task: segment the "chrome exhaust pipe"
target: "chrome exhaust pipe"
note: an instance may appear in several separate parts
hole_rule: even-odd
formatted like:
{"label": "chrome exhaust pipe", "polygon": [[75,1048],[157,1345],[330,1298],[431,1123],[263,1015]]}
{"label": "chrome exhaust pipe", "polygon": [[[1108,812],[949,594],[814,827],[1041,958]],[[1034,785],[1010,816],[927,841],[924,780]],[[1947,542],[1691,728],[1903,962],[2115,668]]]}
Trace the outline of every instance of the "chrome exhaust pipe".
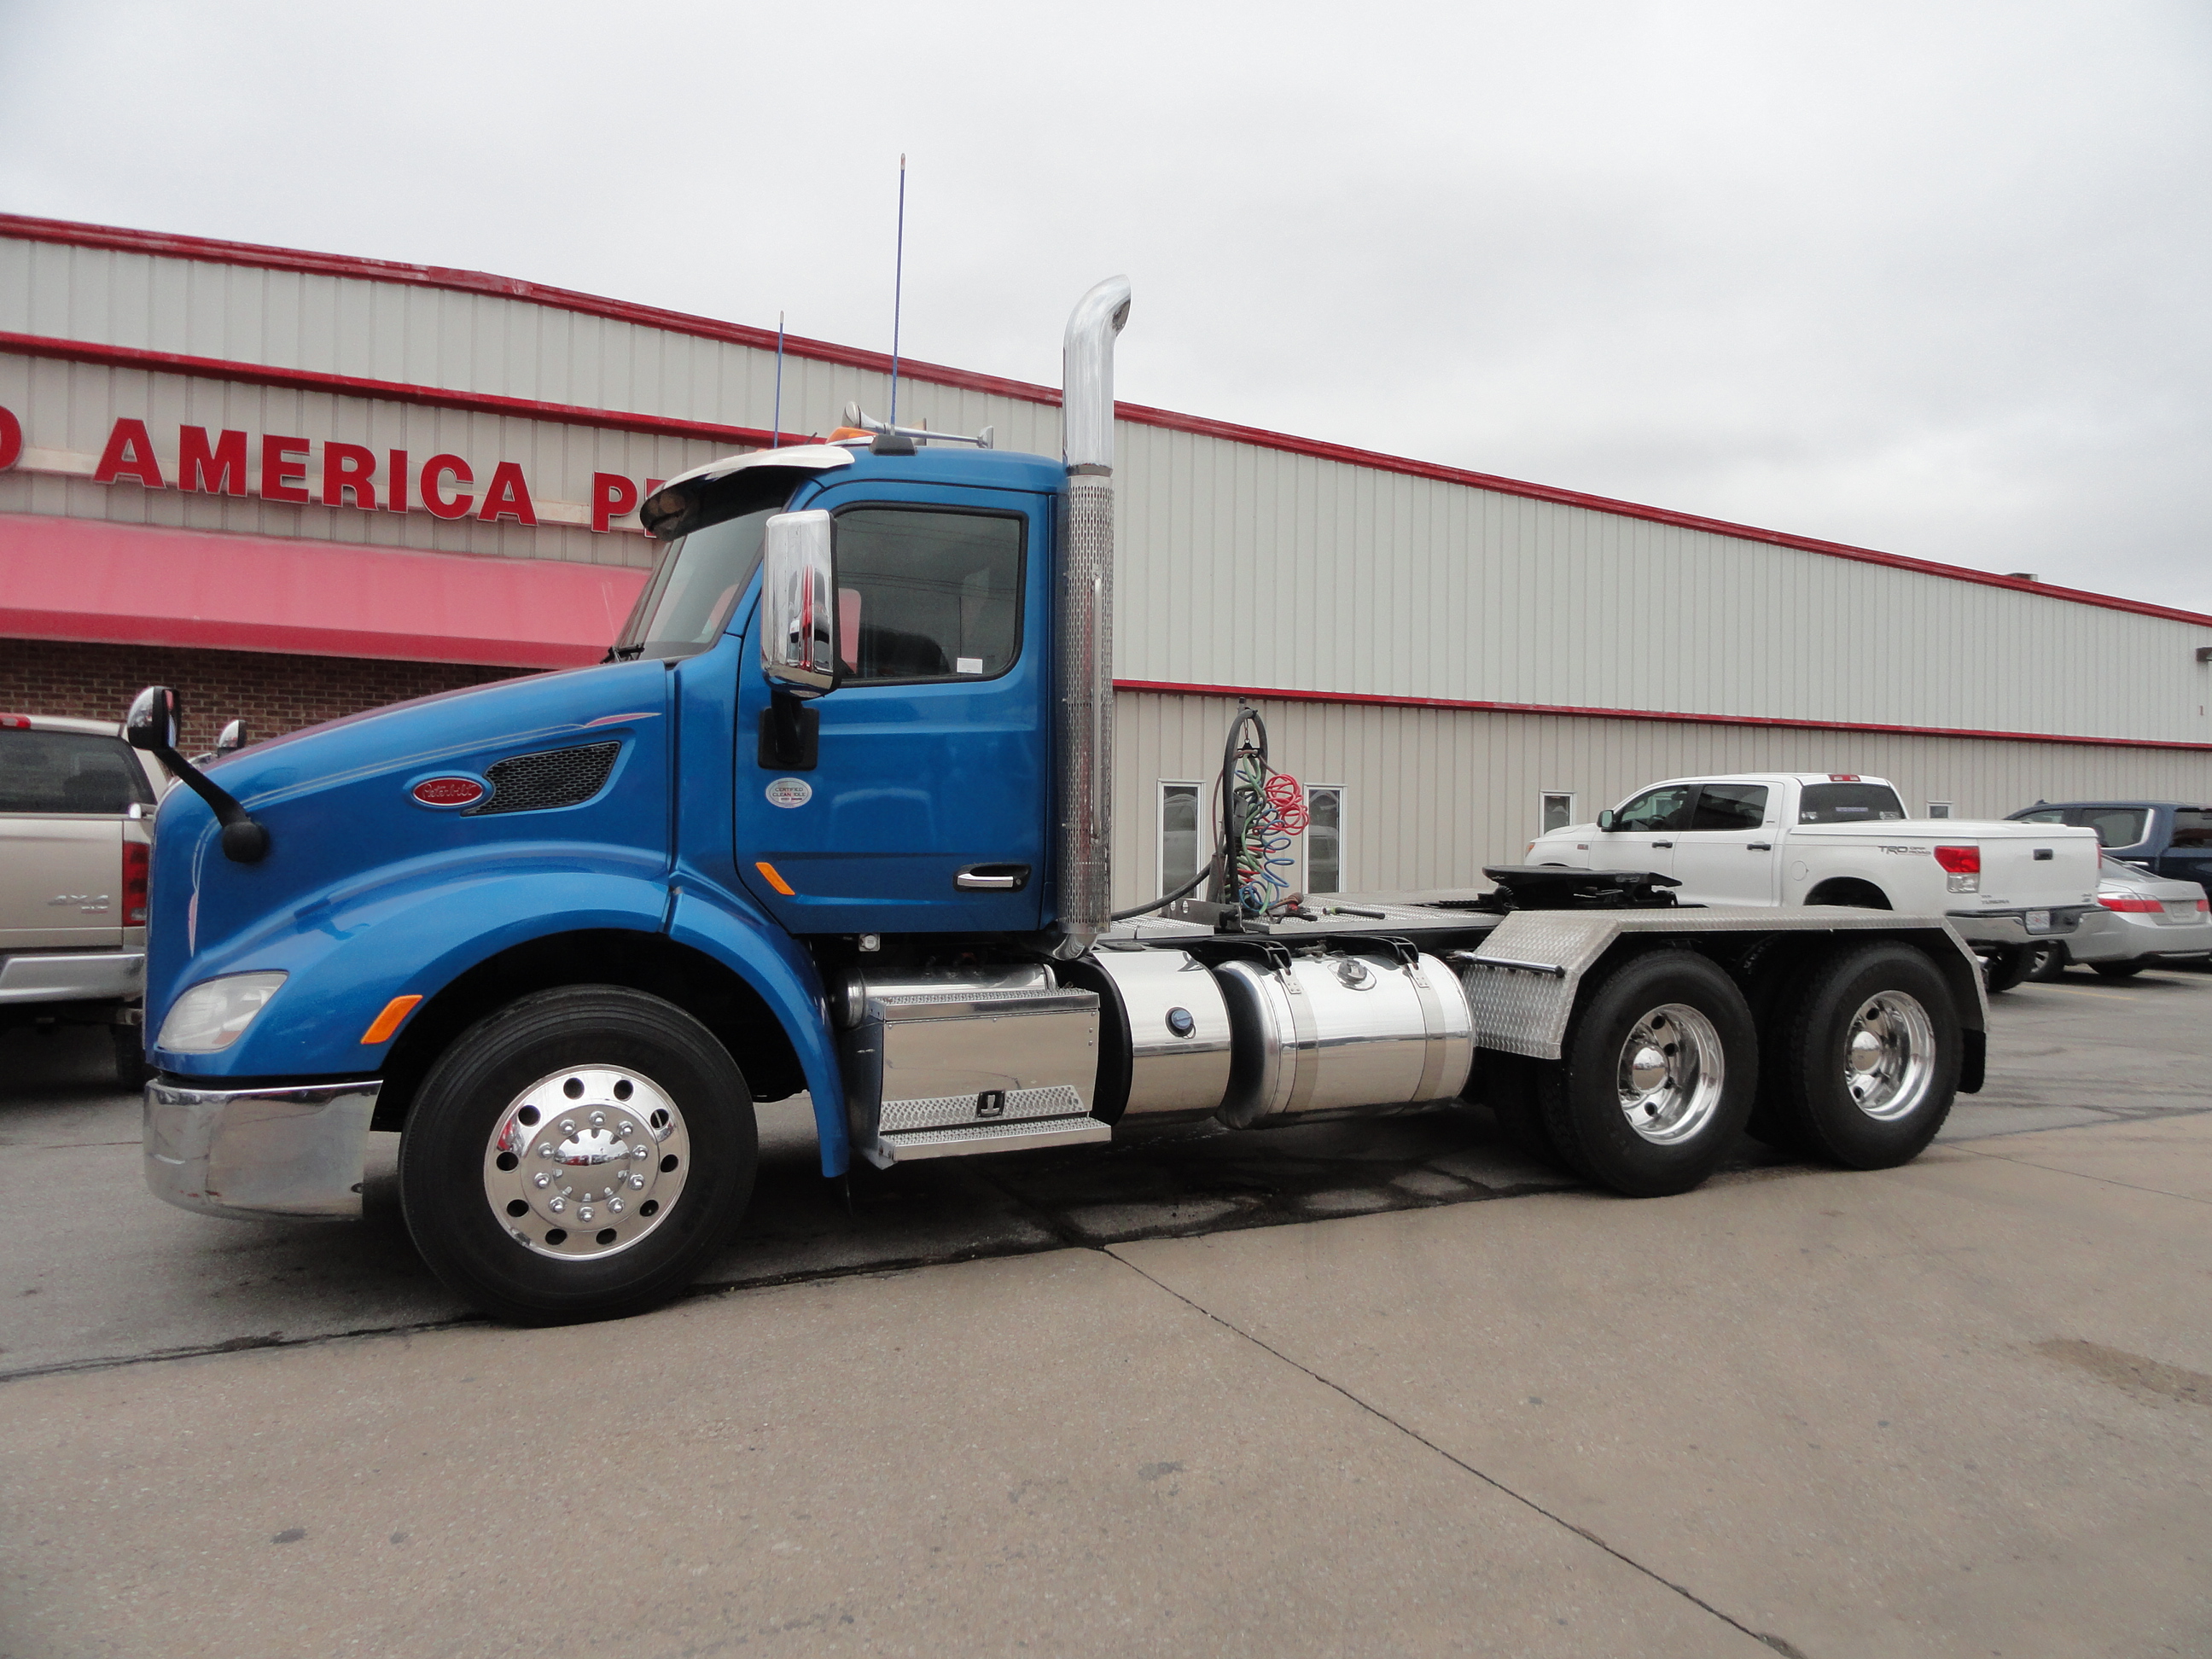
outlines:
{"label": "chrome exhaust pipe", "polygon": [[1132,286],[1126,276],[1114,276],[1094,286],[1079,302],[1066,324],[1063,356],[1063,451],[1070,487],[1062,547],[1057,648],[1059,781],[1058,864],[1059,955],[1068,959],[1084,955],[1110,924],[1110,801],[1113,729],[1111,635],[1114,562],[1114,349],[1129,312]]}

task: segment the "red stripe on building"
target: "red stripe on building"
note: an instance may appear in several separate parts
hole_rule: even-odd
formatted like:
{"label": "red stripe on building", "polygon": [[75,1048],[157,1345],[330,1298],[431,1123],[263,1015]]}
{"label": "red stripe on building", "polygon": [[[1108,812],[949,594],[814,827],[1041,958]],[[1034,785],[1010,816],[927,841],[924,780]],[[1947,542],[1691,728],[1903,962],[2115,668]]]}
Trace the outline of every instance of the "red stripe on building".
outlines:
{"label": "red stripe on building", "polygon": [[0,637],[163,646],[544,669],[581,665],[601,659],[620,630],[647,576],[641,570],[551,561],[419,552],[26,515],[0,515]]}
{"label": "red stripe on building", "polygon": [[2131,738],[1979,729],[1928,727],[1771,716],[1737,715],[1642,709],[1554,705],[1273,688],[1239,687],[1117,678],[1113,684],[1117,690],[1243,699],[1466,712],[1496,713],[1872,733],[1950,738],[1968,738],[2212,752],[2212,743]]}
{"label": "red stripe on building", "polygon": [[[1117,417],[1133,423],[1510,495],[2115,611],[2212,626],[2212,616],[1840,544],[1133,404],[1116,403]],[[478,272],[0,213],[0,234],[33,241],[493,295],[764,350],[775,349],[776,335],[768,331]],[[1058,407],[1060,394],[1054,388],[902,358],[897,368],[901,377]],[[787,355],[888,374],[889,356],[799,337],[785,337]]]}

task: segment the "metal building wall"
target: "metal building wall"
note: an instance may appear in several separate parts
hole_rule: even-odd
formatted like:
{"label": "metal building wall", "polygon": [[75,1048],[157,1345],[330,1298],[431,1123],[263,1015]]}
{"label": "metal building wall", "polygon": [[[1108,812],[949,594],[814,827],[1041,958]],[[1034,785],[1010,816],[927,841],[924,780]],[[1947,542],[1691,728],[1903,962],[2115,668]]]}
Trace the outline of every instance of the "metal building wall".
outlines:
{"label": "metal building wall", "polygon": [[[2212,801],[2212,755],[2198,751],[1392,707],[1256,699],[1269,731],[1273,763],[1307,783],[1345,787],[1344,871],[1346,890],[1480,886],[1484,865],[1517,862],[1537,830],[1541,792],[1575,791],[1583,821],[1643,784],[1668,777],[1744,771],[1846,771],[1888,777],[1916,814],[1930,800],[1951,800],[1956,817],[1996,817],[2037,801],[2139,796]],[[1114,811],[1115,906],[1138,903],[1158,891],[1158,781],[1212,783],[1234,699],[1123,691],[1117,699],[1117,770]]]}

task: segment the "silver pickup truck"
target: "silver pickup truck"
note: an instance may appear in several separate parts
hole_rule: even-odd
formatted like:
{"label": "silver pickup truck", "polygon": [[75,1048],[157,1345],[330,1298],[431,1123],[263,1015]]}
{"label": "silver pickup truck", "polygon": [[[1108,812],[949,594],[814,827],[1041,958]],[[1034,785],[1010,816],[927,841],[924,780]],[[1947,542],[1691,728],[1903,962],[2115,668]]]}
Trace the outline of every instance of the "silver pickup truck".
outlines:
{"label": "silver pickup truck", "polygon": [[0,713],[0,1029],[31,1027],[52,1032],[64,1024],[105,1026],[111,1035],[118,1084],[136,1089],[145,1079],[140,1018],[144,974],[149,854],[152,810],[167,781],[152,757],[127,745],[115,725],[62,717]]}

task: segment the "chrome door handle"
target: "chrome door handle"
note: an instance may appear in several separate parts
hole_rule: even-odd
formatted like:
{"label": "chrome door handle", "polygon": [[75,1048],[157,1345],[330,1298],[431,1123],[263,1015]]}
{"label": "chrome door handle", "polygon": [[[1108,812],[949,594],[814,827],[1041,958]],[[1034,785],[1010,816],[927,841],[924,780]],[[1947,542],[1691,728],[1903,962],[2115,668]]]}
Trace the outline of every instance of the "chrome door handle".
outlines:
{"label": "chrome door handle", "polygon": [[1031,868],[1026,864],[987,863],[967,866],[956,873],[954,884],[957,890],[1018,891],[1026,887]]}
{"label": "chrome door handle", "polygon": [[1767,852],[1771,850],[1771,844],[1764,842],[1747,843],[1747,850],[1753,852]]}

